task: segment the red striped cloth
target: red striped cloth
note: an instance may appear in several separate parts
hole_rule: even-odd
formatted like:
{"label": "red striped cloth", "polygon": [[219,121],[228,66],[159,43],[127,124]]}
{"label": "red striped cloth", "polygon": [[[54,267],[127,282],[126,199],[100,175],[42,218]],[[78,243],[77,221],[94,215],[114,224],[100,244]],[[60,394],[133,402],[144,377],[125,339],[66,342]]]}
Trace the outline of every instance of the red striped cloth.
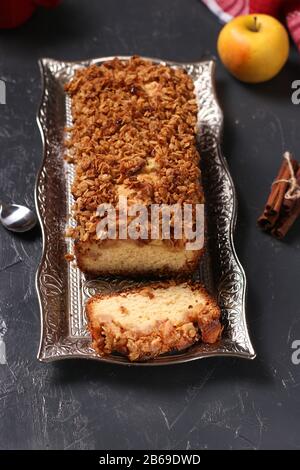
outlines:
{"label": "red striped cloth", "polygon": [[207,5],[209,9],[219,17],[221,21],[226,22],[236,16],[251,13],[263,13],[274,16],[283,22],[285,22],[300,52],[300,0],[201,0]]}

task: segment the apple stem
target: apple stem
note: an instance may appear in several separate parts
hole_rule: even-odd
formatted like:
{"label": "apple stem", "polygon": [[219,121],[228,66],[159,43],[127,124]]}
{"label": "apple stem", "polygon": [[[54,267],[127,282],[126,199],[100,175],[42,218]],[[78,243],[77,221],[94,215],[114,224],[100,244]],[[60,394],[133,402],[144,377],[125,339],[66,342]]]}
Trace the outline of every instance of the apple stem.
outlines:
{"label": "apple stem", "polygon": [[260,24],[258,23],[257,16],[254,16],[254,23],[253,28],[250,29],[254,32],[259,32],[260,28]]}

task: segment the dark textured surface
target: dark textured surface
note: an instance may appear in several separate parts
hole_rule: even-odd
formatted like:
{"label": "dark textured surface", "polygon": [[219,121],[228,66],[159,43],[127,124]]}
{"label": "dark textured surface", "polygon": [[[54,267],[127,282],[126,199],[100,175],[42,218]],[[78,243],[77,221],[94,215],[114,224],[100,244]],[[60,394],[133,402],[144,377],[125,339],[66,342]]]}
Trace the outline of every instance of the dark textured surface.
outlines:
{"label": "dark textured surface", "polygon": [[[218,88],[220,101],[225,114],[224,152],[227,157],[238,192],[240,207],[236,237],[237,251],[249,277],[248,316],[253,341],[259,357],[253,362],[229,359],[213,359],[172,367],[155,369],[122,368],[81,361],[70,361],[47,365],[36,362],[40,324],[34,277],[41,250],[40,231],[26,236],[14,236],[0,229],[0,318],[6,325],[7,365],[0,365],[0,448],[71,449],[119,449],[286,448],[300,448],[300,367],[291,363],[291,342],[300,338],[299,277],[300,223],[296,225],[285,243],[275,241],[257,231],[255,222],[264,201],[271,180],[278,168],[281,152],[288,147],[300,158],[300,134],[299,107],[291,104],[291,82],[299,77],[299,58],[294,50],[289,63],[277,78],[266,84],[255,86],[244,85],[233,80],[218,63]],[[220,24],[197,0],[95,0],[87,2],[66,0],[54,11],[39,10],[26,25],[15,31],[0,31],[0,77],[7,83],[7,104],[0,107],[0,179],[1,197],[33,205],[33,186],[41,158],[41,141],[34,119],[40,96],[40,81],[37,60],[41,55],[64,59],[83,59],[88,57],[135,53],[177,60],[192,61],[216,54],[215,43]]]}

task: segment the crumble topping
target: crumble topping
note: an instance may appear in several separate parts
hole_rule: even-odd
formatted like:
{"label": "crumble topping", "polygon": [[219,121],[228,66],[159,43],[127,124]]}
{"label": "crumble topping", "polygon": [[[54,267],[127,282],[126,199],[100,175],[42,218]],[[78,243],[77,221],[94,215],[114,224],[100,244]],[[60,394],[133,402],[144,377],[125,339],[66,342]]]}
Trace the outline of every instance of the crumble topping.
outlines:
{"label": "crumble topping", "polygon": [[65,88],[72,99],[73,126],[69,129],[70,138],[66,140],[66,158],[76,164],[76,175],[72,190],[75,200],[74,214],[78,227],[69,231],[70,235],[81,241],[97,240],[96,229],[98,218],[96,211],[101,203],[117,203],[120,188],[126,189],[133,201],[141,200],[146,204],[204,203],[204,198],[200,182],[199,155],[196,146],[195,128],[197,120],[197,106],[192,78],[183,70],[155,64],[136,56],[127,61],[115,59],[99,65],[94,65],[78,70],[74,78]]}

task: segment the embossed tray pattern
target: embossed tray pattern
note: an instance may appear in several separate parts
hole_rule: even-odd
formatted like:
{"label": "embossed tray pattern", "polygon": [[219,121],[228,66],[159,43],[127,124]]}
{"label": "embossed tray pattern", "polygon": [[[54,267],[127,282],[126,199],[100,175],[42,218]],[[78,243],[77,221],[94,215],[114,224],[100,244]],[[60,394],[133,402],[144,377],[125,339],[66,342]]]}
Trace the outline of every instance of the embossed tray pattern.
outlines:
{"label": "embossed tray pattern", "polygon": [[[64,84],[71,79],[77,69],[92,63],[99,64],[111,58],[100,58],[82,62],[65,62],[48,59],[39,60],[43,82],[43,94],[38,116],[38,122],[43,142],[44,156],[36,187],[36,205],[43,233],[43,253],[36,279],[41,315],[41,337],[38,359],[44,362],[67,358],[86,358],[121,364],[129,364],[127,359],[117,354],[102,358],[97,355],[91,346],[91,341],[86,326],[85,303],[88,298],[98,292],[118,290],[138,282],[115,278],[87,279],[73,264],[66,261],[64,255],[72,249],[72,242],[64,237],[66,225],[74,223],[70,218],[72,202],[71,187],[74,174],[74,166],[64,161],[64,128],[72,123],[70,102],[64,91]],[[185,351],[163,356],[137,365],[158,365],[178,363],[213,356],[235,356],[253,359],[255,355],[248,333],[245,315],[246,277],[234,249],[233,234],[236,217],[236,199],[233,183],[225,160],[220,151],[223,117],[215,95],[214,74],[215,65],[213,61],[185,64],[151,59],[156,62],[186,69],[194,81],[199,107],[197,139],[201,154],[203,180],[206,199],[207,231],[207,250],[194,277],[203,281],[211,293],[215,294],[221,307],[224,330],[221,341],[214,345],[197,344]]]}

